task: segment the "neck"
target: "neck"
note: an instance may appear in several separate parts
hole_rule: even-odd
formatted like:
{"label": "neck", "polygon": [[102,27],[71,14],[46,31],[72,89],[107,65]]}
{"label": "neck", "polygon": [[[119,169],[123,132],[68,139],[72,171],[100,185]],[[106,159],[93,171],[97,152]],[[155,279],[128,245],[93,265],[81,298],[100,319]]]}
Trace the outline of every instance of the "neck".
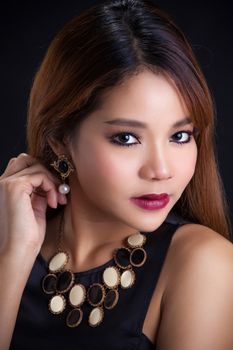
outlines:
{"label": "neck", "polygon": [[101,219],[100,215],[96,215],[87,211],[85,213],[83,206],[81,208],[69,201],[64,210],[64,228],[62,249],[68,252],[70,256],[70,268],[74,271],[82,271],[99,266],[110,260],[113,256],[114,249],[119,248],[127,237],[138,232],[138,231],[123,224],[112,220]]}

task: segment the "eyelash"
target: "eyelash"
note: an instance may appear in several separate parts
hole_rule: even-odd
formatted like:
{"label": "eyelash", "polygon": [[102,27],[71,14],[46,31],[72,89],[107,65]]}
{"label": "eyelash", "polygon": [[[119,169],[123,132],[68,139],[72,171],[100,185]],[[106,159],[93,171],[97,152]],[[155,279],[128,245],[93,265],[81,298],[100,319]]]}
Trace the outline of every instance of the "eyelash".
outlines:
{"label": "eyelash", "polygon": [[[117,144],[117,145],[125,147],[125,146],[128,147],[136,145],[137,143],[125,144],[121,142],[114,140],[117,136],[128,135],[130,135],[139,140],[140,140],[140,137],[133,133],[129,131],[122,131],[124,132],[119,132],[111,136],[110,139],[111,143]],[[187,141],[175,142],[175,143],[180,145],[181,146],[186,143],[188,143],[190,142],[192,137],[195,133],[195,129],[194,131],[186,130],[181,130],[174,134],[174,135],[183,133],[187,133],[189,136],[188,140]]]}

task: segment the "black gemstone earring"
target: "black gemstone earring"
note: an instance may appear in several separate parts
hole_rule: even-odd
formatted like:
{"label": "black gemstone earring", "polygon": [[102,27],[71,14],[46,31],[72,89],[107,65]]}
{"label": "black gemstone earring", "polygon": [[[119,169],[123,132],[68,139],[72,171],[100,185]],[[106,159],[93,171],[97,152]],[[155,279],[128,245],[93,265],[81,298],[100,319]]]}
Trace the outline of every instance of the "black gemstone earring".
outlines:
{"label": "black gemstone earring", "polygon": [[70,186],[66,183],[65,182],[65,178],[68,177],[71,171],[74,171],[74,169],[72,165],[68,159],[66,155],[59,155],[57,161],[55,161],[49,165],[53,166],[56,171],[59,172],[63,182],[64,183],[60,185],[58,189],[61,194],[66,194],[70,192]]}

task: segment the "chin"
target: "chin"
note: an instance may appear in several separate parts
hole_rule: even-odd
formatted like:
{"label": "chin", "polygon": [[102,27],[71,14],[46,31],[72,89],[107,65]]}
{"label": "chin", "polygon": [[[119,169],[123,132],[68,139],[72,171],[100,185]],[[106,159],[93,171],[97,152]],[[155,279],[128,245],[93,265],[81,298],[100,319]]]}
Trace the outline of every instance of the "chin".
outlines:
{"label": "chin", "polygon": [[134,222],[136,221],[129,223],[128,221],[128,225],[135,228],[135,230],[142,232],[152,232],[159,228],[165,220],[167,216],[168,212],[166,210],[166,213],[160,213],[159,216],[157,212],[157,216],[156,218],[156,213],[154,213],[154,217],[152,216],[151,215],[150,219],[145,217],[144,218],[139,216],[138,217],[139,222]]}

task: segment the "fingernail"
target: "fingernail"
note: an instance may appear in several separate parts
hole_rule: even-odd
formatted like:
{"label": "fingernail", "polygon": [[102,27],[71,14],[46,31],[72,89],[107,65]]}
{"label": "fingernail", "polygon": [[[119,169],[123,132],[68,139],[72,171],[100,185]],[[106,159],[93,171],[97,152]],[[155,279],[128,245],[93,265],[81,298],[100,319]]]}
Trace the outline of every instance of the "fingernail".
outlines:
{"label": "fingernail", "polygon": [[59,193],[59,203],[62,204],[67,204],[67,200],[66,196]]}

